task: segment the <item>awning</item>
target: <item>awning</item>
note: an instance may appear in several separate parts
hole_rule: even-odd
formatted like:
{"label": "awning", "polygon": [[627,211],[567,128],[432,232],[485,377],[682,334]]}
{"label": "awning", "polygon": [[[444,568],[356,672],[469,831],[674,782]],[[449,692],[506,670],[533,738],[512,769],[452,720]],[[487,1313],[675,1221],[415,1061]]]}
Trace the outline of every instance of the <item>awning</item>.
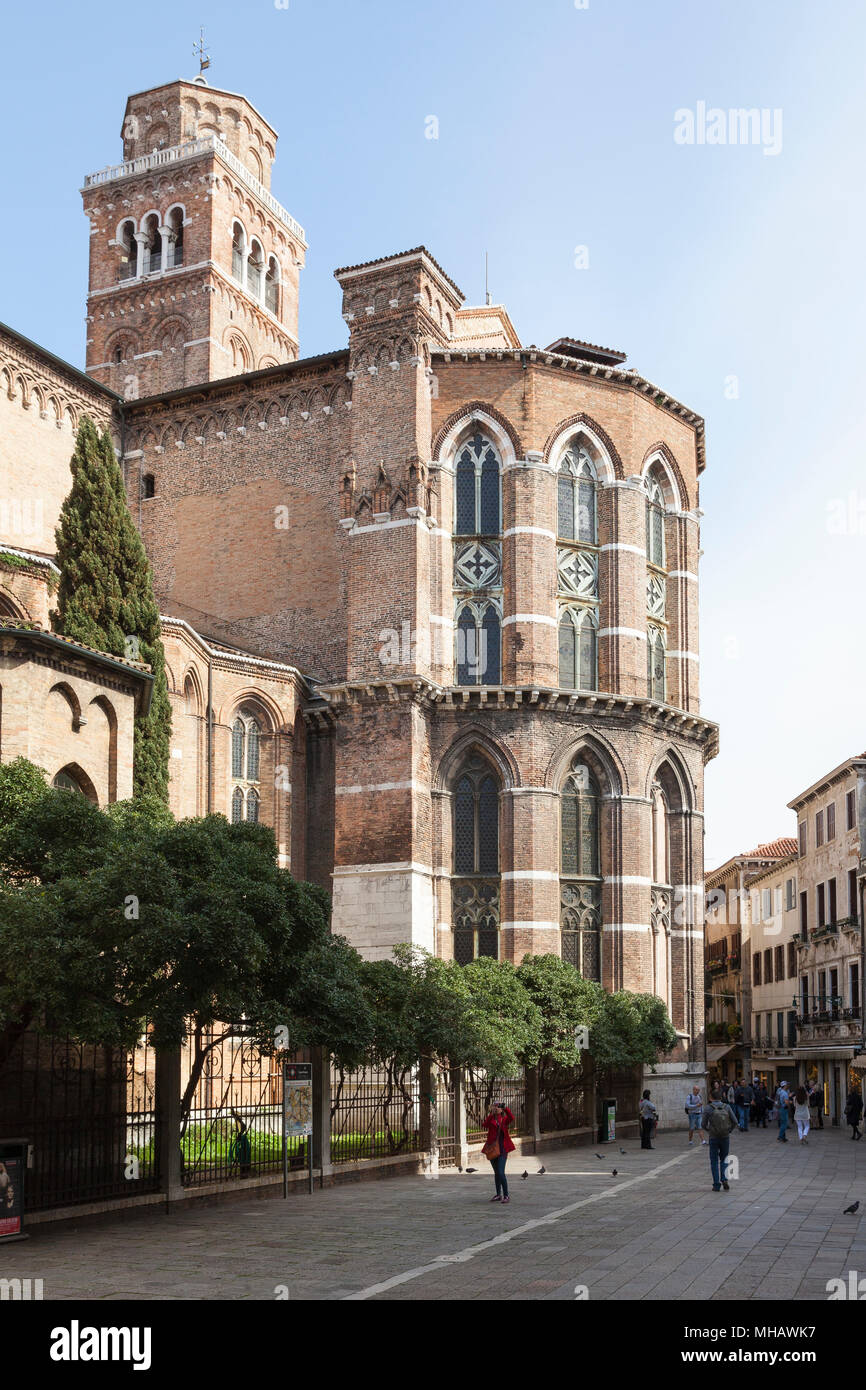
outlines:
{"label": "awning", "polygon": [[826,1047],[814,1046],[812,1047],[800,1047],[792,1049],[793,1057],[818,1061],[824,1060],[839,1061],[851,1061],[854,1057],[857,1049],[853,1046],[845,1047]]}
{"label": "awning", "polygon": [[707,1045],[707,1063],[715,1063],[728,1055],[735,1050],[736,1044],[731,1043],[726,1045]]}
{"label": "awning", "polygon": [[852,1069],[859,1071],[866,1071],[866,1053],[862,1053],[853,1058],[850,1063]]}

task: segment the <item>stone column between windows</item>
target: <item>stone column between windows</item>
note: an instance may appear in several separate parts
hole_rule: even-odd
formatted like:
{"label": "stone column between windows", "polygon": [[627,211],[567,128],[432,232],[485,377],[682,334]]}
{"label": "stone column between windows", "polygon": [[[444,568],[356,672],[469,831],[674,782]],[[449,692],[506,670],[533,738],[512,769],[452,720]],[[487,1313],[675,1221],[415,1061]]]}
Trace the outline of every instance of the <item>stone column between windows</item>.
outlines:
{"label": "stone column between windows", "polygon": [[599,485],[600,552],[599,583],[601,599],[599,641],[599,688],[618,694],[645,697],[647,693],[646,496],[641,478],[632,478]]}
{"label": "stone column between windows", "polygon": [[602,984],[610,991],[625,989],[646,994],[653,991],[652,938],[650,923],[651,885],[652,806],[644,796],[603,796],[601,860],[604,879],[602,895]]}
{"label": "stone column between windows", "polygon": [[698,588],[699,522],[695,513],[673,513],[666,516],[667,581],[666,592],[667,631],[667,655],[666,670],[668,691],[667,702],[690,712],[699,711],[699,629]]}
{"label": "stone column between windows", "polygon": [[560,954],[559,895],[559,795],[554,789],[505,788],[502,794],[500,857],[501,891],[500,958],[519,964],[525,954]]}
{"label": "stone column between windows", "polygon": [[453,469],[448,465],[433,463],[430,467],[430,479],[434,495],[431,503],[433,524],[430,534],[430,634],[430,678],[440,685],[451,686],[457,681],[454,654],[455,608],[453,582],[453,538],[454,480]]}
{"label": "stone column between windows", "polygon": [[556,477],[539,452],[527,451],[526,457],[504,470],[502,485],[503,509],[503,684],[554,686],[559,685],[556,597]]}

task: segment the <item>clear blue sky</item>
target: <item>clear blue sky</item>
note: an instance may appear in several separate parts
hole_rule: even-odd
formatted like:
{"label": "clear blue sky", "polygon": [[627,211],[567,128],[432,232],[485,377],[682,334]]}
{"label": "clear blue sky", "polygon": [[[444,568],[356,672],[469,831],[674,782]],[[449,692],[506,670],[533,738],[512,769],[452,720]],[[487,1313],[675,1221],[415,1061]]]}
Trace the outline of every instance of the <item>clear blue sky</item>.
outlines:
{"label": "clear blue sky", "polygon": [[[136,12],[93,0],[82,5],[8,6],[4,20],[7,133],[3,155],[7,213],[0,223],[6,291],[1,317],[62,356],[82,365],[88,230],[78,191],[84,174],[121,158],[120,127],[126,94],[197,71],[191,50],[202,22],[212,52],[211,83],[245,93],[280,132],[273,192],[306,229],[311,251],[302,280],[301,345],[306,356],[345,342],[333,268],[425,242],[473,302],[483,297],[483,252],[489,251],[493,297],[506,303],[523,341],[543,344],[564,333],[625,349],[631,364],[707,418],[708,466],[703,482],[702,695],[705,715],[720,721],[722,752],[707,774],[707,865],[794,828],[785,803],[823,772],[866,746],[864,607],[866,539],[863,154],[866,9],[850,2],[790,0],[592,0],[581,10],[570,0],[408,3],[404,0],[258,0],[240,4],[154,0]],[[782,152],[767,157],[760,146],[674,143],[675,111],[707,107],[782,109]],[[855,515],[841,535],[828,526],[853,497]],[[588,247],[589,269],[575,269],[575,246]],[[424,138],[429,115],[439,118],[439,140]],[[737,376],[738,398],[725,394],[730,376]]]}

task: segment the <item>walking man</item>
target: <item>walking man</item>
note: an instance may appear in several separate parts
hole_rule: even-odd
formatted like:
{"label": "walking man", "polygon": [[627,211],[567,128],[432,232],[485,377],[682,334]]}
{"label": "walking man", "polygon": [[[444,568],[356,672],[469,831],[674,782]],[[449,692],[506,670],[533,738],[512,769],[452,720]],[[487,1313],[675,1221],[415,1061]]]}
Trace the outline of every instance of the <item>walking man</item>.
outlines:
{"label": "walking man", "polygon": [[730,1190],[727,1178],[727,1163],[730,1146],[730,1135],[737,1127],[737,1117],[729,1103],[724,1099],[721,1090],[715,1090],[711,1099],[703,1111],[702,1127],[708,1134],[710,1163],[713,1182],[713,1191]]}
{"label": "walking man", "polygon": [[862,1136],[859,1126],[863,1108],[863,1103],[860,1091],[855,1088],[848,1094],[845,1112],[846,1121],[852,1128],[852,1140],[859,1140]]}
{"label": "walking man", "polygon": [[657,1108],[651,1100],[649,1090],[644,1090],[639,1108],[640,1121],[641,1149],[650,1149],[654,1147],[652,1142],[658,1118]]}

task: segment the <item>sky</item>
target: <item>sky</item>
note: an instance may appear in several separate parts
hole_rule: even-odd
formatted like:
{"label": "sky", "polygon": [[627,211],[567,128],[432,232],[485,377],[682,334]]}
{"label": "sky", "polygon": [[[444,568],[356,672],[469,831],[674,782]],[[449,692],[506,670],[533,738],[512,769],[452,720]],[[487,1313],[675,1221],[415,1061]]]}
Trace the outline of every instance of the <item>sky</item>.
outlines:
{"label": "sky", "polygon": [[[305,228],[310,247],[301,285],[300,351],[306,356],[341,347],[347,341],[333,269],[425,243],[472,302],[483,302],[485,251],[493,300],[505,303],[523,342],[544,345],[564,334],[624,350],[634,368],[706,418],[707,467],[702,479],[701,642],[702,713],[721,725],[719,757],[706,769],[706,867],[796,828],[786,803],[825,772],[866,747],[864,607],[866,542],[866,350],[863,260],[866,6],[815,0],[532,0],[435,0],[251,0],[244,4],[153,0],[136,16],[99,2],[3,7],[7,136],[2,157],[8,214],[0,220],[3,292],[0,317],[60,356],[83,366],[88,240],[79,191],[84,174],[121,160],[120,128],[127,94],[198,72],[191,49],[204,25],[212,85],[244,93],[280,133],[272,191]],[[756,139],[719,143],[698,112],[742,108],[766,113]]]}

